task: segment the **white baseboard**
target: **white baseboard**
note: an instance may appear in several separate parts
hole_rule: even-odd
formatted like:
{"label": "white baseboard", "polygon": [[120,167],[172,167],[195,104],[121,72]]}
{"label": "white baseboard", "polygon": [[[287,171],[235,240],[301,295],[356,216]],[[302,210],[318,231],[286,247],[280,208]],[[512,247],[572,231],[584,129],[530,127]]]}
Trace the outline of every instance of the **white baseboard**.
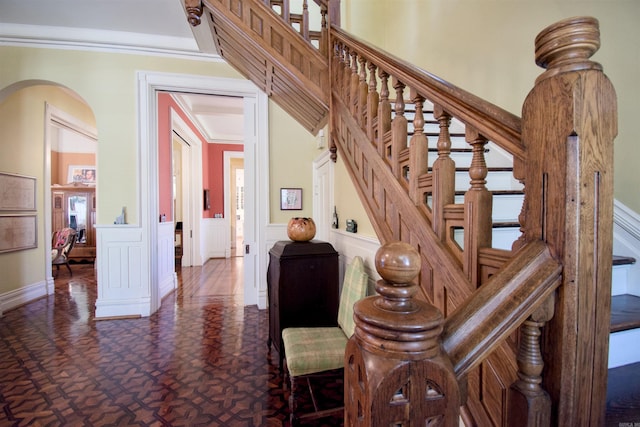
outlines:
{"label": "white baseboard", "polygon": [[150,308],[150,298],[141,298],[137,300],[131,299],[118,300],[112,299],[105,301],[96,301],[96,320],[123,317],[147,317],[151,315]]}
{"label": "white baseboard", "polygon": [[41,281],[39,282],[21,287],[15,290],[10,291],[0,295],[0,316],[2,316],[4,312],[20,306],[37,299],[48,295],[48,288],[54,289],[48,285],[48,281]]}

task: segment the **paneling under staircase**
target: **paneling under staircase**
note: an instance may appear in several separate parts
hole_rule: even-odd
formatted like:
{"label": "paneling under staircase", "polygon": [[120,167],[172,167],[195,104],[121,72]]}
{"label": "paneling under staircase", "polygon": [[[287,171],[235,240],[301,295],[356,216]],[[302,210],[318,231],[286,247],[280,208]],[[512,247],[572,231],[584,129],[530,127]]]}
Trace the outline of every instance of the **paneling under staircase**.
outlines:
{"label": "paneling under staircase", "polygon": [[310,42],[306,40],[288,24],[272,9],[260,2],[233,2],[214,0],[206,3],[203,18],[207,20],[211,26],[215,44],[219,53],[227,62],[261,89],[274,101],[305,128],[314,135],[325,126],[328,120],[328,62]]}

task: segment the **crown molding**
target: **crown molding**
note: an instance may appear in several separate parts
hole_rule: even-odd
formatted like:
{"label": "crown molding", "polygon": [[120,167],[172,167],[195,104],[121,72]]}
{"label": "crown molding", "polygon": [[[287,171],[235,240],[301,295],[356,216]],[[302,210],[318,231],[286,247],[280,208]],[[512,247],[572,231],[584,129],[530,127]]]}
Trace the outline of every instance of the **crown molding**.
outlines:
{"label": "crown molding", "polygon": [[164,36],[160,35],[92,29],[31,25],[0,23],[0,45],[69,50],[79,50],[129,54],[163,56],[204,61],[225,62],[218,54],[199,52],[197,43],[193,38]]}

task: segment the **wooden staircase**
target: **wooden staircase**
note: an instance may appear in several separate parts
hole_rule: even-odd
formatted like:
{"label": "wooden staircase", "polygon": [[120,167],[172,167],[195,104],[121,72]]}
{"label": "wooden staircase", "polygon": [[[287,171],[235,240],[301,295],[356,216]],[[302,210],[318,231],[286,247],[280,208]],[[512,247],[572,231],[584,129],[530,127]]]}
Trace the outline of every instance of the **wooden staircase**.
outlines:
{"label": "wooden staircase", "polygon": [[[435,306],[446,318],[441,339],[465,398],[461,413],[466,425],[599,425],[603,424],[610,311],[611,282],[612,212],[612,142],[616,132],[615,94],[600,65],[588,60],[599,46],[598,22],[591,18],[573,18],[548,27],[536,38],[536,62],[545,69],[524,104],[522,119],[350,35],[339,28],[339,1],[319,0],[323,27],[315,33],[308,30],[305,6],[301,17],[289,14],[289,0],[240,1],[220,0],[185,0],[191,23],[207,22],[222,57],[253,82],[313,134],[328,123],[332,153],[344,162],[381,243],[404,241],[418,250],[420,260],[419,298]],[[519,218],[500,218],[501,209],[493,206],[501,191],[513,196],[525,193]],[[493,225],[514,226],[517,220],[518,238],[510,244],[493,245]],[[497,168],[487,167],[491,145],[507,154],[514,163]],[[514,188],[494,190],[487,185],[488,174],[505,174]],[[470,150],[471,162],[461,168],[457,154]],[[455,147],[455,139],[463,134],[466,147]]]}

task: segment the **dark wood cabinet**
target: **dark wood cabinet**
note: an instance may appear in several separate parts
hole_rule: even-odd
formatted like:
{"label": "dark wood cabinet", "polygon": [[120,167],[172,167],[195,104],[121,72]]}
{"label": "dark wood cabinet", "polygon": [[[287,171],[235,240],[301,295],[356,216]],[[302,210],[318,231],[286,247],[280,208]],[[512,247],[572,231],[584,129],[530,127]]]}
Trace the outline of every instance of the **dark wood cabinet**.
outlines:
{"label": "dark wood cabinet", "polygon": [[270,258],[267,275],[269,311],[269,337],[268,344],[278,352],[281,364],[284,357],[281,334],[283,329],[290,327],[336,326],[339,300],[339,277],[338,254],[329,242],[313,241],[307,242],[279,241],[272,248],[269,253]]}

